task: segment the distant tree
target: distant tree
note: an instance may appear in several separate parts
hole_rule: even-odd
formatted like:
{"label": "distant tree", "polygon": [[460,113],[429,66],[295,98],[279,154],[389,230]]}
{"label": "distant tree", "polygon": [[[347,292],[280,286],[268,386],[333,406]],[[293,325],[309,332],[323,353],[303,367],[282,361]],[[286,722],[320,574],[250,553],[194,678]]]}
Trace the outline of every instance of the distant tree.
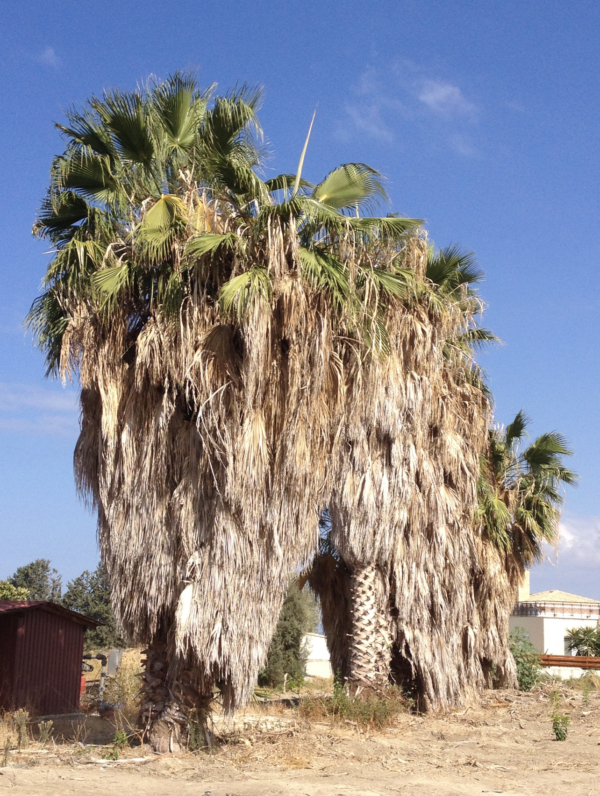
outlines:
{"label": "distant tree", "polygon": [[65,607],[81,613],[103,624],[99,627],[94,629],[87,629],[85,637],[85,650],[104,649],[127,646],[125,641],[116,624],[112,610],[110,599],[110,590],[104,566],[100,563],[94,572],[84,571],[80,576],[69,582],[61,604]]}
{"label": "distant tree", "polygon": [[294,582],[289,589],[281,611],[275,634],[271,643],[265,668],[259,673],[259,684],[273,687],[282,686],[286,673],[292,682],[301,682],[305,675],[307,652],[303,640],[306,633],[315,631],[319,617],[317,604],[308,589],[300,590]]}
{"label": "distant tree", "polygon": [[52,568],[48,559],[37,559],[26,565],[18,568],[14,574],[7,580],[11,585],[18,588],[25,589],[28,594],[28,599],[33,601],[37,600],[59,602],[61,597],[62,587],[61,577],[56,569]]}
{"label": "distant tree", "polygon": [[13,586],[8,580],[4,581],[0,581],[0,600],[24,601],[28,599],[29,593],[26,588],[18,587]]}

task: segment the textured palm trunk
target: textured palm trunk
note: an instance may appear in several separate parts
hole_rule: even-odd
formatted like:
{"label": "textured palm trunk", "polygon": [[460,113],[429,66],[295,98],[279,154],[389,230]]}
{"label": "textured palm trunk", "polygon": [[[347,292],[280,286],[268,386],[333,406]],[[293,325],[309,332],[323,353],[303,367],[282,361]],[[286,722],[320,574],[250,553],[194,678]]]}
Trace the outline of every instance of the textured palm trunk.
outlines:
{"label": "textured palm trunk", "polygon": [[190,729],[194,734],[194,741],[198,743],[196,736],[200,733],[202,741],[199,745],[210,746],[210,734],[207,722],[212,694],[204,694],[195,681],[193,671],[184,669],[175,678],[169,671],[168,647],[165,640],[158,638],[146,650],[145,669],[142,680],[142,699],[139,718],[140,724],[146,731],[147,739],[154,751],[160,754],[177,751],[190,743]]}
{"label": "textured palm trunk", "polygon": [[349,680],[351,684],[379,688],[389,682],[391,658],[391,619],[388,590],[386,579],[377,564],[357,565],[353,568],[351,576],[351,621],[352,625],[349,654]]}

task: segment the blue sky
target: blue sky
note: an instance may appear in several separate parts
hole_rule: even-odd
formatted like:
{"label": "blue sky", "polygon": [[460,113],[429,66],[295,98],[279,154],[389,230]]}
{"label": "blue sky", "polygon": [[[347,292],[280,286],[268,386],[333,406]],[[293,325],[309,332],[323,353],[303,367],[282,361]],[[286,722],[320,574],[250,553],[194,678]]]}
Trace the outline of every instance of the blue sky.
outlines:
{"label": "blue sky", "polygon": [[37,290],[48,258],[29,232],[47,183],[50,160],[62,147],[52,122],[61,120],[63,110],[108,87],[131,88],[151,74],[163,76],[180,68],[197,69],[200,81],[225,90],[244,80],[266,87],[261,118],[269,144],[272,174],[295,170],[312,112],[319,107],[304,172],[315,181],[341,162],[362,160],[387,174],[393,210],[426,219],[429,235],[439,246],[457,242],[475,251],[487,277],[481,291],[487,303],[485,321],[506,343],[481,357],[496,398],[496,419],[507,423],[521,407],[533,417],[532,434],[558,428],[577,451],[572,464],[582,477],[579,488],[568,491],[559,559],[533,570],[532,589],[558,588],[600,598],[600,438],[598,417],[600,186],[600,5],[592,2],[560,3],[554,0],[446,2],[402,0],[292,3],[184,0],[175,5],[155,2],[30,2],[4,4],[0,29],[1,145],[0,430],[0,579],[35,557],[48,557],[67,579],[96,564],[95,519],[76,498],[72,472],[72,453],[78,430],[76,388],[45,381],[42,359],[23,330],[22,321]]}

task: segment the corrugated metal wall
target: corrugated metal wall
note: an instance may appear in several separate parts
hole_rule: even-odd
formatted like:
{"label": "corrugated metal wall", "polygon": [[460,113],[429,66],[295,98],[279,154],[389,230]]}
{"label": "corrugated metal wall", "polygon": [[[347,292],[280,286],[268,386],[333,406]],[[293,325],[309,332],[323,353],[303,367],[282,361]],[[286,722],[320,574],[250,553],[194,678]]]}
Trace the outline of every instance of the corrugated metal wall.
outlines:
{"label": "corrugated metal wall", "polygon": [[0,615],[0,709],[10,709],[10,704],[12,700],[12,696],[14,677],[14,666],[16,649],[18,616],[14,614],[8,614],[4,615]]}
{"label": "corrugated metal wall", "polygon": [[[9,704],[4,704],[5,709],[26,708],[33,715],[40,715],[71,712],[78,709],[79,705],[84,626],[66,618],[39,609],[11,615],[18,620],[12,630],[15,639],[12,693]],[[0,629],[4,645],[6,616],[1,618]]]}

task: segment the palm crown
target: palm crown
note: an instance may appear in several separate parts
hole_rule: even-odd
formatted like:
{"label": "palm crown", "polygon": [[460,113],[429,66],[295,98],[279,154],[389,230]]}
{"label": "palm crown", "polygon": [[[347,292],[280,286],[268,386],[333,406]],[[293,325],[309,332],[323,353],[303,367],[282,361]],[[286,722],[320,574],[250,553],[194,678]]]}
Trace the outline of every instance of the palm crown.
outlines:
{"label": "palm crown", "polygon": [[490,428],[488,450],[482,461],[482,469],[478,487],[479,499],[478,520],[487,535],[500,549],[512,552],[522,565],[528,566],[543,556],[543,542],[556,543],[558,536],[558,523],[563,497],[560,491],[561,484],[576,484],[577,474],[563,465],[563,457],[573,454],[563,436],[555,432],[542,434],[522,451],[521,446],[530,420],[521,410],[505,430]]}
{"label": "palm crown", "polygon": [[398,257],[407,233],[420,223],[412,218],[360,216],[386,196],[381,174],[364,164],[350,163],[335,169],[315,188],[297,175],[282,175],[263,182],[256,174],[263,160],[258,142],[262,136],[256,113],[261,93],[244,87],[210,102],[210,91],[201,92],[191,77],[180,74],[134,93],[111,92],[90,101],[85,109],[68,112],[68,125],[57,125],[67,139],[66,150],[53,162],[50,188],[33,231],[51,240],[56,253],[45,279],[46,291],[34,304],[29,319],[47,356],[49,371],[59,370],[61,346],[72,308],[83,300],[92,314],[107,317],[116,306],[127,306],[133,326],[142,324],[155,307],[176,314],[194,285],[219,304],[222,313],[239,316],[252,305],[271,298],[275,237],[283,235],[288,260],[297,260],[300,278],[328,295],[335,305],[344,308],[350,332],[357,327],[366,340],[385,346],[385,302],[391,297],[407,298],[411,289],[411,276]]}

